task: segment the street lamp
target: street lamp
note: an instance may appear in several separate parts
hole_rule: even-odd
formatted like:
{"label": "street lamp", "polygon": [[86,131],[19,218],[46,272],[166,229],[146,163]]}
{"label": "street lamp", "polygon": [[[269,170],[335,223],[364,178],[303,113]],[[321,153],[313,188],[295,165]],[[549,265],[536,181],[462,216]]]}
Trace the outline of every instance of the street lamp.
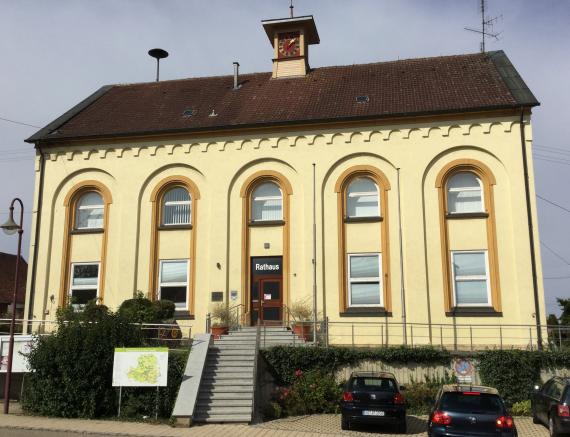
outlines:
{"label": "street lamp", "polygon": [[[16,303],[19,278],[19,263],[21,256],[21,248],[23,229],[23,219],[24,209],[23,202],[18,198],[14,198],[11,203],[9,210],[9,219],[0,227],[7,235],[12,235],[17,232],[18,234],[18,246],[15,270],[14,289],[12,299],[12,316],[10,326],[9,348],[5,383],[4,398],[4,414],[9,414],[9,399],[13,357],[15,320],[16,310]],[[20,221],[18,225],[14,220],[14,206],[16,202],[20,204]]]}

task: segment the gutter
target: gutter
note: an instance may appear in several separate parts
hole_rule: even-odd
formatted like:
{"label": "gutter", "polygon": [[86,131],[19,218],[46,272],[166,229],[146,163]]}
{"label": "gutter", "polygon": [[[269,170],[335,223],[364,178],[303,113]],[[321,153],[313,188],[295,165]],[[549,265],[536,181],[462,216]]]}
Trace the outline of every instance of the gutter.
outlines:
{"label": "gutter", "polygon": [[32,328],[31,320],[33,320],[34,308],[34,302],[37,270],[38,254],[39,246],[38,248],[41,225],[42,207],[43,201],[45,166],[45,158],[39,142],[37,142],[36,147],[40,154],[40,170],[37,202],[36,209],[36,219],[34,235],[34,249],[32,257],[32,266],[30,286],[28,313],[28,329]]}
{"label": "gutter", "polygon": [[520,129],[523,165],[526,203],[528,227],[530,248],[531,264],[533,284],[533,289],[536,325],[537,331],[537,340],[538,350],[542,350],[542,340],[540,309],[537,272],[536,263],[535,242],[533,226],[530,191],[526,145],[524,118],[524,107],[521,107],[520,112]]}

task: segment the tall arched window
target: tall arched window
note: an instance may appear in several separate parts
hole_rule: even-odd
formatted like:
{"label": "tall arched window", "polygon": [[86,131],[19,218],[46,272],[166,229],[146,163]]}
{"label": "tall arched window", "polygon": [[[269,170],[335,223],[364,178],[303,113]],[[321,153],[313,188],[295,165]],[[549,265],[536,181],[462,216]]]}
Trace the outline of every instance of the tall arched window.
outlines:
{"label": "tall arched window", "polygon": [[268,221],[278,221],[283,220],[283,196],[280,188],[275,182],[263,182],[254,189],[251,196],[251,221],[255,222]]}
{"label": "tall arched window", "polygon": [[440,171],[436,178],[436,185],[440,193],[440,218],[444,283],[443,288],[445,309],[447,316],[501,315],[501,302],[493,194],[493,188],[496,182],[491,170],[483,163],[470,159],[452,161]]}
{"label": "tall arched window", "polygon": [[184,225],[191,224],[191,197],[187,189],[183,187],[177,186],[166,191],[162,200],[162,225],[166,226],[175,225]]}
{"label": "tall arched window", "polygon": [[97,229],[102,229],[104,220],[104,203],[101,195],[98,192],[90,191],[85,193],[77,200],[75,210],[75,224],[74,228],[78,230]]}
{"label": "tall arched window", "polygon": [[378,186],[373,180],[367,177],[355,177],[350,183],[347,188],[346,195],[346,212],[347,218],[376,217],[380,216],[380,206]]}
{"label": "tall arched window", "polygon": [[463,171],[456,173],[450,177],[447,183],[447,213],[452,214],[471,213],[484,212],[482,184],[480,178],[472,172]]}
{"label": "tall arched window", "polygon": [[374,167],[366,165],[360,165],[349,168],[340,175],[335,185],[337,196],[339,228],[339,265],[340,273],[339,296],[339,307],[341,315],[360,316],[370,316],[387,315],[391,313],[390,277],[389,272],[388,209],[388,198],[387,193],[390,188],[389,181],[381,171]]}

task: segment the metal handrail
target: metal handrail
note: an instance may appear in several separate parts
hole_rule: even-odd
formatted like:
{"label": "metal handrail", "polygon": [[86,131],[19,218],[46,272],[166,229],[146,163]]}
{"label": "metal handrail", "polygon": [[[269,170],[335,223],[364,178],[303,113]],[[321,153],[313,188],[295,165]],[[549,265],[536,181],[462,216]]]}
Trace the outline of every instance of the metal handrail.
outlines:
{"label": "metal handrail", "polygon": [[256,408],[258,393],[258,386],[259,388],[257,373],[260,345],[260,329],[261,327],[258,323],[256,331],[256,339],[254,360],[253,375],[253,379],[254,389],[252,405],[252,416],[251,421],[253,422],[255,416]]}
{"label": "metal handrail", "polygon": [[233,316],[229,316],[235,320],[235,325],[238,329],[239,328],[244,324],[243,318],[245,313],[245,305],[241,303],[239,303],[229,308],[228,310],[231,315],[234,311],[235,313],[235,318],[233,318]]}

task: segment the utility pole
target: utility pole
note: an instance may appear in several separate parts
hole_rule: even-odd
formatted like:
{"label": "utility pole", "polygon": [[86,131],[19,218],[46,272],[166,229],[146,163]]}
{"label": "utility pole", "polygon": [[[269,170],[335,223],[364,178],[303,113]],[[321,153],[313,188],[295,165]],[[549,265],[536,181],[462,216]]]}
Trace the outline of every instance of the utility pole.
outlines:
{"label": "utility pole", "polygon": [[469,28],[465,27],[464,29],[472,32],[479,33],[481,36],[480,50],[482,54],[486,52],[486,36],[490,36],[496,40],[499,40],[500,33],[496,33],[492,32],[492,28],[495,22],[500,18],[502,18],[502,15],[498,17],[488,18],[486,15],[486,0],[480,0],[481,24],[481,30],[477,29]]}

